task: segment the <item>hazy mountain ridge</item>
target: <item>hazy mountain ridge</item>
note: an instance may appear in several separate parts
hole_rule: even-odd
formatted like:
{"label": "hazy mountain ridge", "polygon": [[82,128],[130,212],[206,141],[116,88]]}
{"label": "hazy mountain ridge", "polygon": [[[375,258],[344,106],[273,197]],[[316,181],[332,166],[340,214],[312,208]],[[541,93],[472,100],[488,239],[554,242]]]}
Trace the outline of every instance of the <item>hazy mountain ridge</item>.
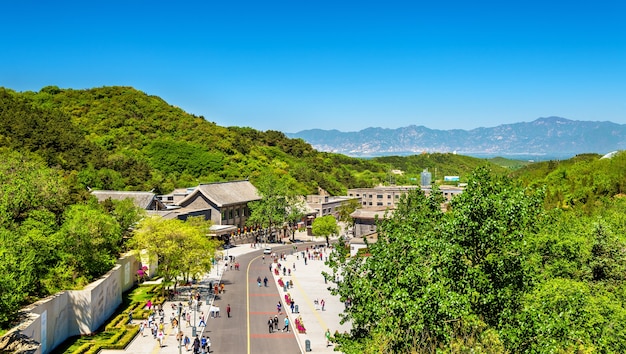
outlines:
{"label": "hazy mountain ridge", "polygon": [[626,126],[606,121],[576,121],[558,117],[538,118],[534,121],[500,125],[490,128],[439,130],[413,125],[396,129],[376,128],[367,128],[357,132],[341,132],[337,130],[326,130],[318,129],[306,130],[295,133],[285,133],[292,138],[300,138],[311,144],[316,150],[340,153],[351,156],[376,156],[394,154],[402,155],[426,152],[456,152],[460,154],[509,155],[574,155],[582,153],[603,153],[626,148]]}

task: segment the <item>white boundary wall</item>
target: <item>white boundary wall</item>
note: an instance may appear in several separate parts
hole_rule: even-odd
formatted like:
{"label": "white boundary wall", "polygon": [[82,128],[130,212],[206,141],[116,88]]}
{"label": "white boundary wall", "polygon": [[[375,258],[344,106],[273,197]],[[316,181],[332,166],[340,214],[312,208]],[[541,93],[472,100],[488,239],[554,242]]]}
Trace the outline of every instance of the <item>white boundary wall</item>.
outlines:
{"label": "white boundary wall", "polygon": [[136,271],[141,267],[141,263],[134,255],[130,254],[119,259],[114,268],[106,274],[81,290],[73,290],[60,292],[30,305],[22,310],[26,315],[25,320],[19,325],[10,330],[7,334],[18,331],[40,343],[40,347],[36,354],[46,354],[72,336],[91,334],[104,324],[122,302],[122,294],[133,287],[136,281]]}

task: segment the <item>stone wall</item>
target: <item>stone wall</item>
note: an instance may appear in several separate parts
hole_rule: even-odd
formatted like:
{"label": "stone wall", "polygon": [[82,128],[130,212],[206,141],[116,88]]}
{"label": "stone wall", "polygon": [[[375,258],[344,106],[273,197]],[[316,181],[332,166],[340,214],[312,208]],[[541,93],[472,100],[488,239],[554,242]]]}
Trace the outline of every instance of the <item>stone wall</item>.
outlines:
{"label": "stone wall", "polygon": [[41,344],[36,354],[46,354],[72,336],[91,334],[101,327],[122,302],[122,294],[132,288],[136,281],[135,275],[141,264],[134,255],[128,255],[119,259],[116,265],[111,271],[81,290],[64,291],[41,300],[23,309],[25,313],[25,320],[19,325],[9,331],[7,335],[18,331]]}

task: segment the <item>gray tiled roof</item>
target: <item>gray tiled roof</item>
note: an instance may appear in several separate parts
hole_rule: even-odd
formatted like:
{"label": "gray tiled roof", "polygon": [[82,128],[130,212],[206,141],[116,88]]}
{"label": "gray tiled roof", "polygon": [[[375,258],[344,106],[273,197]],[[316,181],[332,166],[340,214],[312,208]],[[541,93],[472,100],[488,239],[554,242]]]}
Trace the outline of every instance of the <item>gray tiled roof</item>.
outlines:
{"label": "gray tiled roof", "polygon": [[235,204],[244,203],[261,199],[256,188],[248,180],[241,180],[243,181],[220,182],[221,183],[202,184],[197,187],[200,192],[219,207]]}
{"label": "gray tiled roof", "polygon": [[390,215],[394,213],[394,209],[380,208],[378,209],[358,209],[349,215],[353,218],[364,219],[374,219],[377,217],[382,220],[385,216],[385,214]]}
{"label": "gray tiled roof", "polygon": [[99,190],[95,190],[90,193],[97,198],[100,203],[110,198],[112,200],[119,200],[132,199],[135,205],[136,206],[145,209],[147,209],[155,198],[155,194],[151,192],[131,191],[121,191]]}

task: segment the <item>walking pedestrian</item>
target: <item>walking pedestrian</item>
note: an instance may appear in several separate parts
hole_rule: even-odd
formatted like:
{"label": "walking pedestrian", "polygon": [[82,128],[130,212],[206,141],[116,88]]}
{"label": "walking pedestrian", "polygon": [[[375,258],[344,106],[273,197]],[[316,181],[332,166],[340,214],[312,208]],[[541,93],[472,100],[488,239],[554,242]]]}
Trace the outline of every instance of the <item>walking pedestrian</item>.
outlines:
{"label": "walking pedestrian", "polygon": [[159,330],[157,334],[157,340],[159,343],[160,347],[163,347],[164,335],[163,331],[161,330]]}
{"label": "walking pedestrian", "polygon": [[207,341],[205,336],[203,336],[201,340],[201,350],[203,354],[207,352],[206,351]]}
{"label": "walking pedestrian", "polygon": [[200,348],[200,341],[197,335],[196,336],[192,346],[194,354],[199,354]]}
{"label": "walking pedestrian", "polygon": [[211,342],[210,337],[207,336],[206,338],[207,340],[207,353],[210,353],[211,351]]}
{"label": "walking pedestrian", "polygon": [[266,287],[267,287],[268,280],[269,279],[265,276],[263,280],[265,288]]}
{"label": "walking pedestrian", "polygon": [[227,313],[227,317],[230,318],[231,316],[231,309],[230,304],[228,304],[226,309]]}
{"label": "walking pedestrian", "polygon": [[278,330],[278,317],[279,316],[275,315],[273,321],[274,328]]}
{"label": "walking pedestrian", "polygon": [[325,331],[326,345],[327,347],[330,346],[330,335],[331,337],[330,331],[328,328],[326,332]]}
{"label": "walking pedestrian", "polygon": [[258,276],[257,281],[258,287],[262,286],[261,285],[261,278],[262,277]]}
{"label": "walking pedestrian", "polygon": [[273,333],[273,320],[270,316],[267,323],[269,328],[269,333]]}
{"label": "walking pedestrian", "polygon": [[285,316],[284,322],[284,326],[283,331],[288,332],[289,332],[289,320],[287,316]]}
{"label": "walking pedestrian", "polygon": [[191,343],[190,338],[186,335],[185,334],[183,341],[186,351],[189,351],[189,346]]}
{"label": "walking pedestrian", "polygon": [[280,315],[282,311],[282,303],[281,305],[280,300],[277,304],[277,309],[278,315]]}

